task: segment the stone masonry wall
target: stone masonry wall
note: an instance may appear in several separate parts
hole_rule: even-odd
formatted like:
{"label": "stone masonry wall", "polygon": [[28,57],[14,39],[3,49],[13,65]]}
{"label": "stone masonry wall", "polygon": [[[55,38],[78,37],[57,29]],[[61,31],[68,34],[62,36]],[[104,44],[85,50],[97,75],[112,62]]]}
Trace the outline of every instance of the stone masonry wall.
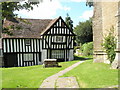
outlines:
{"label": "stone masonry wall", "polygon": [[93,23],[93,36],[94,50],[94,62],[103,62],[103,53],[101,45],[103,37],[102,24],[102,4],[100,1],[99,3],[97,2],[95,3],[94,4],[94,8]]}
{"label": "stone masonry wall", "polygon": [[118,9],[116,15],[115,16],[117,20],[116,28],[116,32],[117,44],[116,53],[116,57],[113,63],[112,62],[112,67],[113,69],[120,68],[120,0],[118,4]]}
{"label": "stone masonry wall", "polygon": [[116,51],[117,55],[116,58],[118,61],[118,57],[120,57],[120,55],[118,55],[120,52],[119,47],[120,49],[120,30],[119,32],[120,28],[119,30],[120,22],[119,23],[120,18],[118,14],[117,18],[116,16],[119,12],[118,11],[120,6],[119,5],[120,3],[116,2],[96,2],[94,5],[94,9],[93,24],[93,34],[94,50],[94,62],[98,62],[111,63],[107,60],[107,56],[104,52],[102,48],[101,43],[103,42],[104,36],[106,36],[108,33],[111,27],[114,26],[116,38],[117,38],[117,47]]}
{"label": "stone masonry wall", "polygon": [[[116,32],[112,34],[117,35],[117,27],[116,27],[118,19],[115,17],[117,13],[118,9],[118,2],[102,2],[102,17],[103,27],[102,25],[103,29],[103,37],[107,36],[109,32],[109,31],[112,27],[113,26],[115,31],[113,32]],[[107,61],[107,58],[104,58],[104,63],[110,63],[108,59]]]}

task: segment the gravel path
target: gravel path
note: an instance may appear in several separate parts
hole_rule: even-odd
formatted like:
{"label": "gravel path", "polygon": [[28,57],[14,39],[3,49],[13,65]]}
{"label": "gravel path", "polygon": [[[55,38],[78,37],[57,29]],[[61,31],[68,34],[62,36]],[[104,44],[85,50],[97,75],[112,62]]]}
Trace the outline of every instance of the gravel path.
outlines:
{"label": "gravel path", "polygon": [[[59,78],[59,76],[61,76],[67,72],[78,66],[79,64],[83,63],[84,61],[80,61],[76,63],[71,66],[57,73],[57,74],[55,74],[45,79],[41,85],[40,88],[55,88],[55,83],[58,86],[58,88],[62,88],[63,87],[65,88],[65,85],[66,85],[66,88],[68,88],[69,87],[69,85],[72,85],[73,87],[70,88],[76,88],[76,87],[79,87],[78,84],[76,84],[77,82],[76,79],[74,77],[71,77],[72,78],[68,77],[68,78]],[[63,82],[62,80],[66,80],[66,83],[68,83],[68,84],[66,84],[64,83],[65,85],[63,86],[63,84],[61,84],[61,80]],[[71,82],[72,80],[73,82]],[[72,83],[74,83],[74,85]],[[70,82],[70,83],[67,82]],[[67,79],[67,80],[66,80]],[[59,82],[60,81],[60,82]],[[59,82],[59,83],[58,82]],[[71,83],[71,84],[70,83]]]}

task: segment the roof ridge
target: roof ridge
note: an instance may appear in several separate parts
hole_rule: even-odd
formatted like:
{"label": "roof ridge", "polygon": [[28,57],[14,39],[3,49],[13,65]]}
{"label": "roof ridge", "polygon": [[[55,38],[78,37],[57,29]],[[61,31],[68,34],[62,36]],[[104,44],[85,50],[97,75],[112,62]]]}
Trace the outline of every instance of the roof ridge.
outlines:
{"label": "roof ridge", "polygon": [[55,20],[53,19],[40,19],[28,18],[19,18],[17,19],[22,19],[33,20]]}
{"label": "roof ridge", "polygon": [[45,28],[41,34],[41,35],[44,34],[55,22],[62,16],[58,16],[60,17],[56,18],[51,21],[50,22],[46,28]]}

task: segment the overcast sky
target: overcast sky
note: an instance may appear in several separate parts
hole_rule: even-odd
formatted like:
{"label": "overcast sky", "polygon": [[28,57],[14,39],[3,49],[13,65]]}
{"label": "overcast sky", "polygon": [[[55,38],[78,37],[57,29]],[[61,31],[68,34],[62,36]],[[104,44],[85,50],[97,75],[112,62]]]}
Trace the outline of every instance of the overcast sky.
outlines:
{"label": "overcast sky", "polygon": [[42,0],[44,1],[37,6],[39,7],[35,6],[34,5],[34,10],[27,12],[29,11],[24,10],[18,11],[20,12],[16,11],[14,12],[16,13],[23,18],[41,19],[52,19],[56,18],[60,16],[62,16],[63,19],[65,19],[67,12],[73,21],[74,23],[74,27],[75,26],[77,25],[79,21],[84,21],[90,19],[88,18],[93,16],[93,7],[91,8],[87,6],[86,6],[85,2],[82,2],[86,0],[51,0],[53,1],[47,0]]}

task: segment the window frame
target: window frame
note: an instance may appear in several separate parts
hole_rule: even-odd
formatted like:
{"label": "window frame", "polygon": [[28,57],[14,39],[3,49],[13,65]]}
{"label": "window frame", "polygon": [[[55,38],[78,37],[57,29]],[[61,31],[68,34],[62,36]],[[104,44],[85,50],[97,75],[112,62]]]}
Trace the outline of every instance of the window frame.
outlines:
{"label": "window frame", "polygon": [[30,46],[31,44],[31,40],[29,39],[25,39],[25,44],[26,46]]}
{"label": "window frame", "polygon": [[52,38],[52,43],[65,43],[66,41],[66,40],[65,36],[64,36],[57,35],[52,37],[53,39]]}
{"label": "window frame", "polygon": [[60,59],[64,58],[64,50],[52,50],[51,57],[53,58]]}
{"label": "window frame", "polygon": [[[31,61],[29,62],[32,62],[34,58],[33,57],[34,56],[33,53],[24,53],[23,56],[23,61],[27,62]],[[32,59],[29,58],[31,58],[30,54],[31,56],[32,54]],[[26,54],[27,56],[25,56]],[[29,55],[27,55],[27,54],[28,54]],[[28,59],[28,60],[27,61],[27,59]]]}

